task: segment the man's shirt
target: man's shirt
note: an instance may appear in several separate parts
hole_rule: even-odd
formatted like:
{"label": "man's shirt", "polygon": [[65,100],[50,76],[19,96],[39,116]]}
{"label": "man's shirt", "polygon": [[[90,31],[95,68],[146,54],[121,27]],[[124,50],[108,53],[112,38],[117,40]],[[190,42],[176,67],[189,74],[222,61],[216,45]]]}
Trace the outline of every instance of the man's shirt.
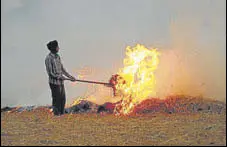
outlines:
{"label": "man's shirt", "polygon": [[64,84],[63,79],[64,78],[63,75],[67,76],[67,77],[71,78],[72,76],[66,71],[61,62],[60,56],[58,54],[50,53],[46,56],[45,62],[46,68],[49,78],[49,83],[57,85],[62,85]]}

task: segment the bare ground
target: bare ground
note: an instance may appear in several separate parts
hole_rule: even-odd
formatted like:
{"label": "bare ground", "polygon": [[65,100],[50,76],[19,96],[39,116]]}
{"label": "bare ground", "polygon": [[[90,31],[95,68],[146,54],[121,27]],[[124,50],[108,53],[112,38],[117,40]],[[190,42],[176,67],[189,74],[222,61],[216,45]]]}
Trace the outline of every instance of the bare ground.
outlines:
{"label": "bare ground", "polygon": [[1,113],[1,145],[29,145],[50,146],[63,145],[61,146],[70,145],[146,145],[226,145],[226,114],[199,113],[193,114],[165,114],[161,113],[132,116],[117,117],[111,114],[66,114],[60,117],[54,117],[47,111],[38,110],[33,112],[12,113],[4,112]]}

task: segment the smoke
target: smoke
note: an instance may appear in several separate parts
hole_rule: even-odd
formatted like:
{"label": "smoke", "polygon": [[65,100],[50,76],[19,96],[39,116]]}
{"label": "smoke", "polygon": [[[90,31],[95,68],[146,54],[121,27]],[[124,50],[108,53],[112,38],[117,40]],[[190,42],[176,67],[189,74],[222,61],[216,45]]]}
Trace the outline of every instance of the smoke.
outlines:
{"label": "smoke", "polygon": [[90,94],[86,97],[87,100],[95,103],[100,105],[106,103],[104,102],[109,102],[114,103],[119,101],[120,99],[121,101],[121,97],[114,97],[113,94],[112,88],[108,88],[103,86],[97,85],[92,88],[95,89],[95,92]]}
{"label": "smoke", "polygon": [[[211,8],[206,10],[201,11],[201,7],[194,7],[194,9],[180,9],[182,13],[175,13],[176,17],[172,20],[169,28],[170,32],[171,44],[168,49],[161,49],[160,64],[156,73],[157,88],[156,86],[157,96],[162,97],[169,95],[181,94],[195,96],[200,96],[212,98],[217,100],[226,101],[226,60],[225,62],[226,57],[225,28],[224,17],[219,17],[224,15],[223,11],[218,11],[218,9],[225,7],[225,5],[221,6],[221,3],[215,4],[203,1],[203,6],[207,6]],[[203,12],[198,14],[192,13],[197,10]],[[186,4],[180,3],[178,4],[182,6]]]}
{"label": "smoke", "polygon": [[[71,83],[69,87],[66,88],[70,90],[71,89],[78,90],[78,88],[82,88],[83,89],[80,95],[81,96],[75,97],[75,95],[70,98],[69,96],[68,99],[68,104],[73,104],[74,102],[75,101],[79,99],[85,99],[89,101],[93,102],[100,105],[106,102],[116,102],[120,100],[120,98],[114,97],[113,96],[113,91],[111,87],[107,87],[101,84],[102,85],[97,84],[93,84],[84,82],[74,82],[76,83]],[[74,73],[76,73],[77,78],[81,80],[86,80],[99,82],[108,83],[111,76],[111,75],[116,73],[118,68],[116,66],[109,66],[112,67],[111,69],[107,68],[100,68],[88,66],[85,66],[74,70]]]}
{"label": "smoke", "polygon": [[[159,48],[161,53],[160,58],[160,63],[155,74],[156,78],[156,93],[155,97],[165,98],[166,96],[173,95],[184,95],[211,98],[217,100],[226,101],[226,49],[226,44],[225,40],[226,36],[225,21],[225,5],[223,5],[223,1],[218,2],[210,1],[190,2],[174,1],[169,4],[173,12],[170,20],[169,31],[169,43],[167,46],[165,42],[161,43],[164,47]],[[89,99],[98,103],[103,103],[109,101],[114,101],[120,99],[111,97],[111,92],[104,88],[97,86],[95,92],[90,95]]]}

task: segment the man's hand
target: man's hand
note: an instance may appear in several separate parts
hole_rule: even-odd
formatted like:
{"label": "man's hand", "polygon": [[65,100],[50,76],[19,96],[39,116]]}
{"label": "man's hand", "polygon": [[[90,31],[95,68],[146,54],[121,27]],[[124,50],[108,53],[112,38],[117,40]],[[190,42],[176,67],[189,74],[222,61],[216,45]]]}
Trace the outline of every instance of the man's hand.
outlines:
{"label": "man's hand", "polygon": [[72,77],[69,79],[73,82],[77,81],[76,80],[76,78]]}

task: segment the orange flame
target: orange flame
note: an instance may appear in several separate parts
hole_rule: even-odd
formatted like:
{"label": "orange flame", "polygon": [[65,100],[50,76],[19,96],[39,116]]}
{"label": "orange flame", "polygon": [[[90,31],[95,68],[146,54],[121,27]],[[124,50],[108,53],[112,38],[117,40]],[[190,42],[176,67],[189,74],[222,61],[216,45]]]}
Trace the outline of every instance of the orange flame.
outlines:
{"label": "orange flame", "polygon": [[155,86],[155,82],[154,71],[156,70],[159,63],[159,58],[158,58],[160,54],[155,47],[155,49],[148,49],[142,45],[138,44],[136,46],[132,48],[128,46],[126,49],[126,56],[124,60],[124,68],[120,69],[118,73],[123,79],[124,80],[118,79],[118,82],[116,86],[118,93],[121,93],[122,99],[121,103],[117,105],[116,106],[114,111],[116,115],[122,114],[125,115],[129,114],[134,111],[133,110],[134,106],[142,101],[152,95],[155,95],[154,86]]}

